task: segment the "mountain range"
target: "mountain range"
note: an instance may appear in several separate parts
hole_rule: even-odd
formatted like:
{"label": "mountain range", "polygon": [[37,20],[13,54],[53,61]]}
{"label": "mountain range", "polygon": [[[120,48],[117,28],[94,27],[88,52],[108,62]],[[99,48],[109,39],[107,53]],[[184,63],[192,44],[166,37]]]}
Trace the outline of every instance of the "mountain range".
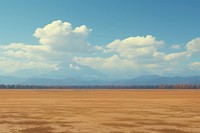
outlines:
{"label": "mountain range", "polygon": [[126,79],[118,77],[114,78],[108,75],[90,67],[86,66],[82,66],[75,64],[69,64],[68,66],[64,65],[60,65],[60,67],[56,69],[52,70],[40,69],[34,68],[36,69],[24,69],[10,73],[6,73],[6,74],[0,76],[0,84],[8,84],[29,85],[35,85],[54,86],[52,85],[61,86],[88,86],[103,85],[122,86],[143,85],[152,85],[169,84],[173,85],[174,84],[200,84],[200,75],[192,76],[166,76],[152,75],[150,74],[142,76],[136,77],[134,75],[131,77]]}
{"label": "mountain range", "polygon": [[151,85],[170,84],[170,85],[177,84],[200,84],[200,76],[179,77],[167,77],[155,75],[149,75],[145,76],[142,76],[130,79],[114,80],[113,81],[111,80],[95,79],[87,80],[76,78],[67,78],[58,79],[39,77],[32,77],[26,78],[7,76],[0,76],[0,84],[9,84],[28,85],[33,85],[56,86],[85,86],[104,85],[123,86],[143,85]]}

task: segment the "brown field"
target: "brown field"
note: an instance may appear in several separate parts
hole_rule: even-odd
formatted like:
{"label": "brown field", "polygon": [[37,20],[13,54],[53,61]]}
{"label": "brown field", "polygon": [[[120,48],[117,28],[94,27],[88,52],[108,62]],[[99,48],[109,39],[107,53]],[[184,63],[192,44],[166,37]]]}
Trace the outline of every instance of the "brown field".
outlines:
{"label": "brown field", "polygon": [[200,90],[0,90],[0,133],[200,133]]}

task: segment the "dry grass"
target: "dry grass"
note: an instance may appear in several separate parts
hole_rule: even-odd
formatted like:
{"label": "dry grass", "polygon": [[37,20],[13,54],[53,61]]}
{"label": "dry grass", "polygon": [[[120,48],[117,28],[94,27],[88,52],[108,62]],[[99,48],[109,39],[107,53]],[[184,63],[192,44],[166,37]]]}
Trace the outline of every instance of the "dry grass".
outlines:
{"label": "dry grass", "polygon": [[20,131],[22,133],[53,133],[51,130],[54,128],[48,127],[35,127],[33,128],[27,128]]}
{"label": "dry grass", "polygon": [[0,133],[200,133],[200,90],[0,90]]}

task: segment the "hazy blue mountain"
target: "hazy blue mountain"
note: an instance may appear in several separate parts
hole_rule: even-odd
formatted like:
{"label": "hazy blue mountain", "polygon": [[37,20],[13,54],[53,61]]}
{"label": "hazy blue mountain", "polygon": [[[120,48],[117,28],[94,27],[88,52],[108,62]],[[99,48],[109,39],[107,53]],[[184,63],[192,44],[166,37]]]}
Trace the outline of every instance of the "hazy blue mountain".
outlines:
{"label": "hazy blue mountain", "polygon": [[84,82],[85,81],[81,81],[76,79],[71,78],[65,79],[56,79],[40,78],[30,78],[28,79],[24,82],[23,82],[19,84],[26,85],[85,85]]}
{"label": "hazy blue mountain", "polygon": [[96,80],[105,79],[105,76],[107,80],[108,78],[109,77],[105,74],[88,66],[83,66],[75,64],[67,64],[69,65],[64,64],[66,65],[61,65],[56,69],[48,70],[50,69],[40,69],[36,68],[32,69],[27,69],[19,70],[11,73],[7,73],[3,75],[6,76],[19,77],[28,78],[32,78],[30,77],[39,78],[56,79],[74,78],[76,79],[87,80]]}
{"label": "hazy blue mountain", "polygon": [[24,81],[26,79],[24,78],[17,77],[7,76],[0,76],[0,84],[18,84]]}
{"label": "hazy blue mountain", "polygon": [[57,79],[40,78],[39,78],[30,78],[25,81],[20,83],[22,85],[45,85],[49,86],[47,85],[57,86],[61,85],[62,86],[84,86],[99,85],[108,85],[109,83],[109,82],[101,80],[82,80],[73,78]]}
{"label": "hazy blue mountain", "polygon": [[[90,85],[121,85],[125,86],[138,85],[150,85],[171,84],[200,84],[200,76],[180,77],[167,77],[155,75],[150,75],[137,77],[132,79],[125,79],[110,81],[104,74],[97,72],[94,70],[98,75],[97,76],[92,73],[88,72],[85,70],[77,74],[72,70],[73,71],[67,71],[67,69],[65,74],[65,70],[61,69],[56,71],[52,71],[46,74],[40,75],[33,77],[29,77],[25,78],[9,76],[0,76],[0,84],[12,84],[33,85],[63,85],[61,86],[68,85],[75,85],[79,86]],[[85,68],[88,69],[92,69],[90,68]]]}
{"label": "hazy blue mountain", "polygon": [[3,74],[7,76],[20,77],[27,78],[36,76],[44,74],[49,72],[49,70],[47,69],[43,69],[34,68],[30,69],[23,69],[15,71],[11,73]]}
{"label": "hazy blue mountain", "polygon": [[108,77],[105,74],[98,71],[87,66],[74,65],[74,66],[70,68],[71,67],[61,67],[58,69],[50,71],[47,73],[36,76],[36,77],[40,78],[44,78],[59,79],[71,78],[75,79],[84,80],[100,80],[104,78],[104,77]]}
{"label": "hazy blue mountain", "polygon": [[39,78],[30,78],[21,84],[25,84],[32,85],[30,84],[41,85],[123,85],[127,86],[136,85],[151,85],[170,84],[200,84],[200,76],[182,77],[164,77],[155,75],[152,75],[148,76],[143,76],[127,80],[108,81],[104,80],[88,80],[72,78],[57,79]]}
{"label": "hazy blue mountain", "polygon": [[116,81],[112,83],[114,84],[117,85],[152,85],[169,84],[200,84],[200,76],[181,77],[166,77],[155,75],[151,75],[147,76],[142,76],[135,78],[127,80]]}

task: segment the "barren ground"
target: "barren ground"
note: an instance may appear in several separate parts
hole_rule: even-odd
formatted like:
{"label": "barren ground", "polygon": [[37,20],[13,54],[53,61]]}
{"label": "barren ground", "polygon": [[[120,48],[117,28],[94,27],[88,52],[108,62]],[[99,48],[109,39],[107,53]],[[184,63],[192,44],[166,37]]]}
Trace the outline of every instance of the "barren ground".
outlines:
{"label": "barren ground", "polygon": [[200,90],[97,90],[92,90],[0,90],[0,133],[200,133]]}

